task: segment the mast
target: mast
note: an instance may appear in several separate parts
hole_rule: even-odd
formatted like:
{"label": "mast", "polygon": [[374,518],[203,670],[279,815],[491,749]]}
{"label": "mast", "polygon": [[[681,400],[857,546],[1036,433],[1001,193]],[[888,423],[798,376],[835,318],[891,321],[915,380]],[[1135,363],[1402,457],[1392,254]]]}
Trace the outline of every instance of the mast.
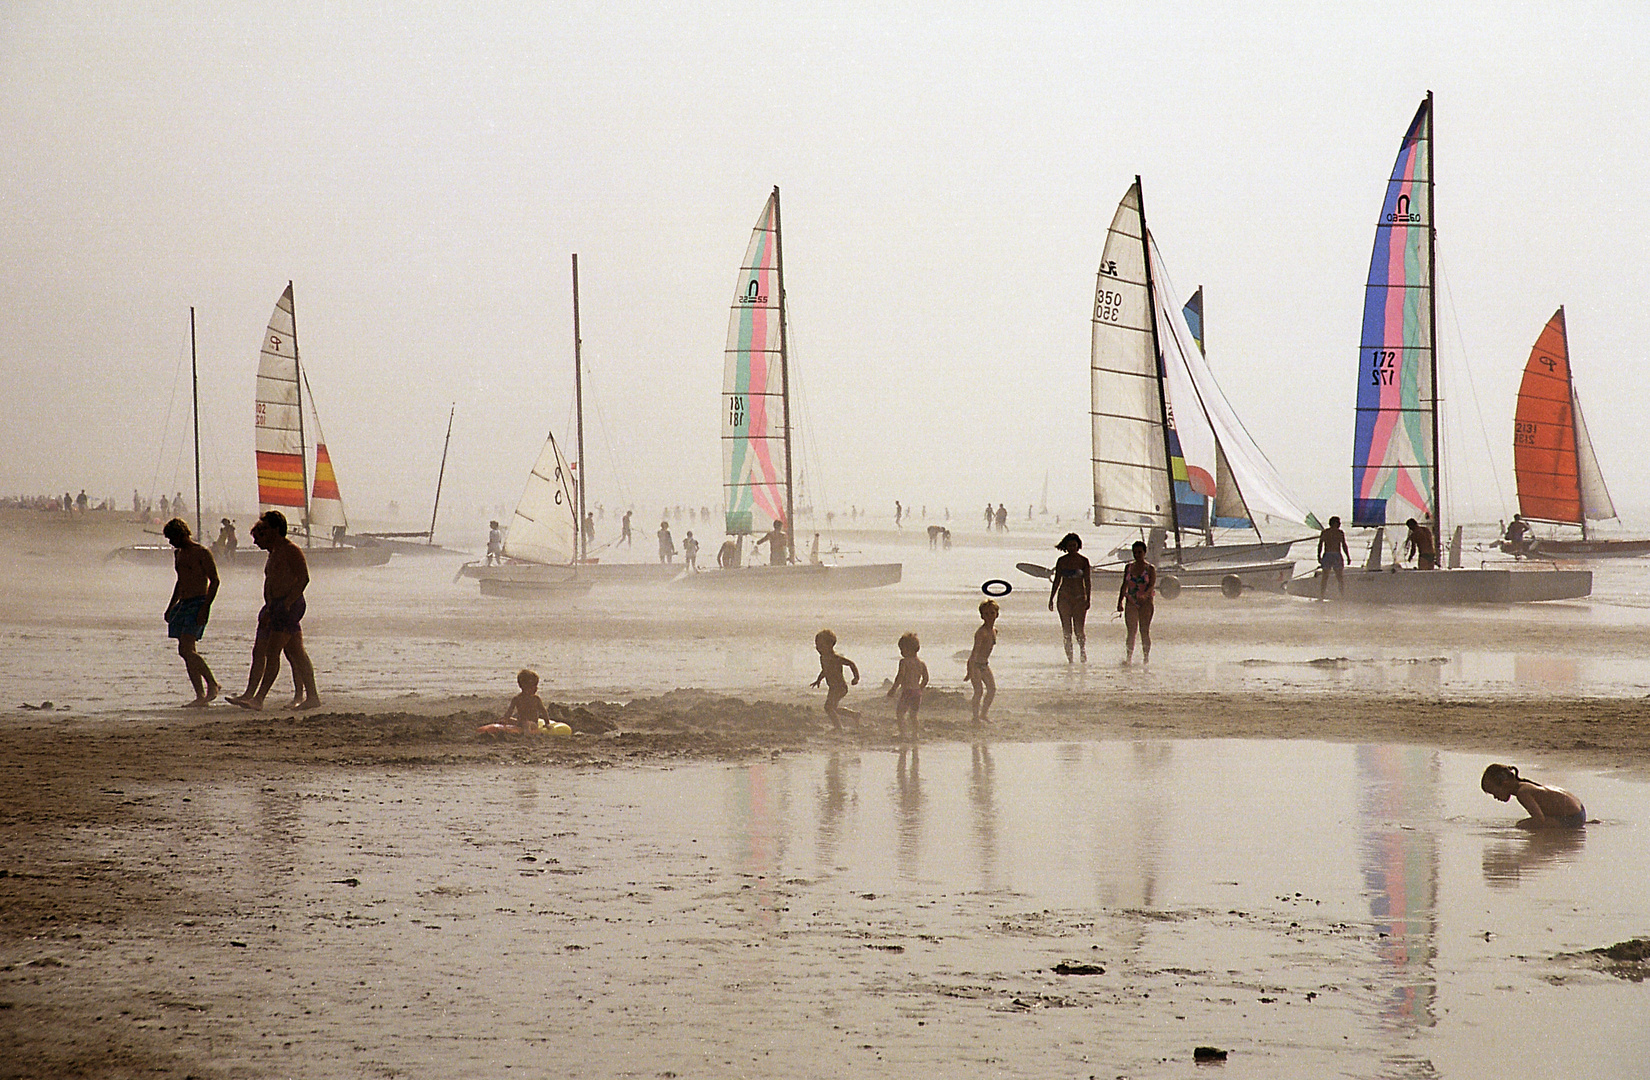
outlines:
{"label": "mast", "polygon": [[1580,475],[1581,462],[1580,447],[1580,434],[1577,423],[1576,395],[1573,382],[1573,369],[1571,365],[1568,345],[1567,324],[1564,315],[1564,308],[1561,304],[1557,314],[1560,332],[1565,350],[1564,354],[1566,374],[1566,391],[1571,410],[1571,420],[1572,450],[1576,464],[1577,488],[1577,499],[1582,537],[1584,541],[1588,539],[1587,514],[1586,501],[1581,490]]}
{"label": "mast", "polygon": [[1427,130],[1426,149],[1427,155],[1428,259],[1429,351],[1433,399],[1432,403],[1433,525],[1435,560],[1441,559],[1443,550],[1442,460],[1439,427],[1439,390],[1436,337],[1437,315],[1436,292],[1436,214],[1434,170],[1435,117],[1433,109],[1433,95],[1430,89],[1427,93]]}
{"label": "mast", "polygon": [[788,340],[785,292],[783,274],[783,251],[779,189],[777,185],[773,188],[775,246],[779,301],[780,356],[782,383],[783,437],[786,462],[786,563],[794,562],[795,528],[791,410],[790,405],[790,380],[788,366]]}
{"label": "mast", "polygon": [[[303,496],[305,547],[312,547],[312,539],[310,523],[311,514],[309,481],[307,471],[307,449],[305,443],[302,412],[303,382],[296,324],[296,306],[294,293],[293,312],[293,338],[295,395],[299,440],[299,458]],[[289,291],[293,290],[293,283],[289,280]]]}
{"label": "mast", "polygon": [[1163,439],[1170,514],[1173,527],[1177,563],[1182,559],[1182,539],[1174,488],[1174,479],[1172,469],[1173,454],[1168,435],[1169,413],[1163,379],[1164,361],[1157,327],[1155,289],[1151,267],[1149,231],[1147,227],[1141,178],[1137,173],[1135,180],[1141,223],[1141,238],[1147,295],[1147,312],[1150,323],[1156,368],[1155,372],[1162,422],[1160,426]]}
{"label": "mast", "polygon": [[432,511],[431,524],[426,543],[433,546],[433,536],[439,504],[439,500],[444,476],[445,464],[447,459],[454,414],[456,410],[456,403],[450,407],[449,422],[444,443],[442,459],[438,473],[438,479]]}
{"label": "mast", "polygon": [[196,533],[197,540],[201,538],[202,526],[200,446],[199,404],[198,393],[198,372],[196,342],[195,308],[191,305],[190,312],[191,346],[192,404],[194,447],[194,454]]}
{"label": "mast", "polygon": [[582,404],[582,365],[578,276],[578,253],[572,253],[573,318],[574,335],[577,475],[575,479],[576,561],[583,563],[588,557],[584,526],[585,514],[586,461],[584,443],[584,428]]}

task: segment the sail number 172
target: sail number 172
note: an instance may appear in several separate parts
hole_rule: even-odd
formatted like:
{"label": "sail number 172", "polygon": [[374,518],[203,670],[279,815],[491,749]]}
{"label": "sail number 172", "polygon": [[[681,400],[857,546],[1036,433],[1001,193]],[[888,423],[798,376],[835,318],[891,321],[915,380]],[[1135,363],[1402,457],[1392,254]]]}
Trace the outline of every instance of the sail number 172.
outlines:
{"label": "sail number 172", "polygon": [[1395,382],[1397,374],[1397,354],[1395,350],[1372,350],[1371,363],[1372,384],[1376,386],[1384,386],[1391,385]]}

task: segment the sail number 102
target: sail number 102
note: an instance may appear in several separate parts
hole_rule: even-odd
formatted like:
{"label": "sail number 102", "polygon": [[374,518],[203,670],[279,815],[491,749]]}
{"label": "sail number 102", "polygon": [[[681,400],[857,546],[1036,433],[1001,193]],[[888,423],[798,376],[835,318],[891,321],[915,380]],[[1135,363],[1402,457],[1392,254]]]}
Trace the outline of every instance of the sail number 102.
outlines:
{"label": "sail number 102", "polygon": [[1386,386],[1391,385],[1395,382],[1397,373],[1397,352],[1393,350],[1378,350],[1372,350],[1371,363],[1372,386]]}

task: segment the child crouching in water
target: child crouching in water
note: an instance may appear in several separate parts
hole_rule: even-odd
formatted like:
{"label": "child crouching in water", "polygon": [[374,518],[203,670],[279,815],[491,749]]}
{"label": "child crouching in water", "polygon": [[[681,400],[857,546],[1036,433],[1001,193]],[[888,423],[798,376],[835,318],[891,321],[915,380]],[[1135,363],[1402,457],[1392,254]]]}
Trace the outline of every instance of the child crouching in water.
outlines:
{"label": "child crouching in water", "polygon": [[848,717],[858,724],[861,716],[857,711],[839,707],[848,692],[848,684],[843,675],[844,666],[852,671],[852,684],[857,685],[860,680],[859,670],[853,662],[835,651],[837,637],[830,629],[823,629],[816,635],[815,642],[820,658],[821,669],[819,675],[811,685],[816,688],[824,681],[829,689],[823,709],[832,722],[833,729],[841,730],[841,717]]}
{"label": "child crouching in water", "polygon": [[889,698],[899,694],[896,703],[896,717],[899,733],[902,737],[906,736],[906,716],[910,718],[910,736],[915,737],[920,734],[918,715],[922,692],[929,682],[929,675],[925,664],[917,655],[921,644],[915,633],[907,633],[898,638],[898,648],[901,655],[896,676],[888,692]]}
{"label": "child crouching in water", "polygon": [[1497,763],[1487,766],[1481,780],[1481,789],[1504,803],[1515,797],[1531,816],[1516,823],[1518,827],[1531,829],[1542,828],[1579,828],[1586,824],[1586,811],[1580,799],[1564,789],[1544,785],[1521,777],[1516,767]]}
{"label": "child crouching in water", "polygon": [[539,676],[531,669],[522,669],[517,676],[517,682],[521,692],[512,699],[500,723],[509,727],[513,719],[523,732],[534,733],[541,727],[541,721],[548,723],[549,717],[548,710],[538,695]]}

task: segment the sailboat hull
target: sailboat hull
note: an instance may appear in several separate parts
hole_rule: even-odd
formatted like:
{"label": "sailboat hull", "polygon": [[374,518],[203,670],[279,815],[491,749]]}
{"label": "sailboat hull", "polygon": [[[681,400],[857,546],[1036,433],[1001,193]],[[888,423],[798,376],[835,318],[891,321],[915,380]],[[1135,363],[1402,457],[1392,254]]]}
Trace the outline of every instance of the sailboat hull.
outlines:
{"label": "sailboat hull", "polygon": [[[1363,604],[1456,606],[1475,604],[1505,604],[1575,599],[1591,595],[1592,571],[1582,570],[1535,570],[1480,568],[1423,571],[1404,569],[1375,571],[1347,570],[1344,575],[1345,592],[1341,593],[1334,581],[1329,582],[1325,595],[1329,600]],[[1284,589],[1291,595],[1316,599],[1319,594],[1321,569],[1312,574],[1291,580]]]}
{"label": "sailboat hull", "polygon": [[1574,558],[1629,558],[1650,554],[1650,540],[1555,540],[1541,539],[1533,542],[1528,549],[1518,550],[1504,540],[1496,545],[1503,551],[1510,554]]}
{"label": "sailboat hull", "polygon": [[[359,547],[320,547],[303,549],[307,564],[312,571],[385,565],[393,554],[388,547],[374,545]],[[169,544],[139,544],[115,549],[105,558],[140,565],[173,566],[175,549]],[[238,548],[232,558],[214,552],[216,562],[220,569],[263,569],[267,556],[260,548]]]}
{"label": "sailboat hull", "polygon": [[675,583],[688,588],[749,590],[783,592],[819,592],[854,590],[881,587],[897,583],[902,579],[903,563],[886,564],[842,565],[802,564],[774,566],[748,566],[733,568],[719,568],[682,576]]}

